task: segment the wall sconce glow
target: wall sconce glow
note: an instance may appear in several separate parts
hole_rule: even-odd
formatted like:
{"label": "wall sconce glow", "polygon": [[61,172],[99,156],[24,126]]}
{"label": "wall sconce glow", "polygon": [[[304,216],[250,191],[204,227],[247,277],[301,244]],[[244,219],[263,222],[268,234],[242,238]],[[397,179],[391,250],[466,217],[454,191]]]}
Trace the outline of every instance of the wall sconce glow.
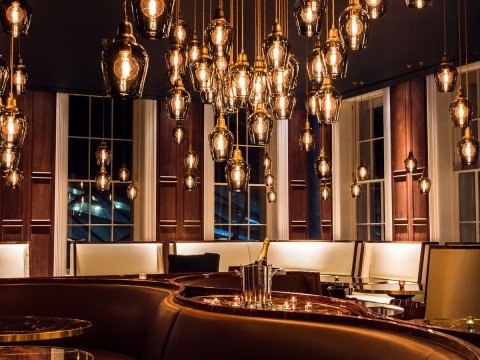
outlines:
{"label": "wall sconce glow", "polygon": [[409,173],[413,174],[417,169],[418,163],[418,161],[414,156],[412,151],[410,151],[407,157],[404,161],[405,168],[407,173]]}

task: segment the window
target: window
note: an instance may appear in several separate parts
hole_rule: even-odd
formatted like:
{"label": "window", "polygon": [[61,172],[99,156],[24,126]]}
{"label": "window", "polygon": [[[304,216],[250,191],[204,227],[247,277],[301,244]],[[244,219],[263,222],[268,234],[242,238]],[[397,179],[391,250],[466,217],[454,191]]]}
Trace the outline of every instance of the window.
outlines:
{"label": "window", "polygon": [[[215,239],[232,240],[263,240],[266,235],[267,221],[267,212],[266,187],[264,184],[264,173],[262,161],[265,152],[264,147],[251,145],[248,136],[248,131],[246,117],[246,113],[242,111],[239,115],[239,143],[244,158],[250,166],[250,181],[247,192],[233,193],[228,191],[225,176],[225,163],[215,163],[214,178],[215,193],[214,216],[214,235]],[[228,128],[232,131],[236,139],[236,116],[233,115],[226,118]]]}
{"label": "window", "polygon": [[[68,166],[68,201],[67,236],[69,240],[79,241],[100,242],[131,241],[133,236],[133,203],[126,197],[126,191],[128,184],[119,182],[117,173],[124,161],[132,174],[133,129],[132,102],[99,97],[69,95]],[[95,157],[95,152],[104,137],[111,152],[112,160],[106,171],[113,177],[109,190],[100,193],[96,188],[95,178],[99,170]],[[105,122],[102,127],[102,106],[105,100]]]}
{"label": "window", "polygon": [[365,241],[377,241],[385,239],[384,196],[385,188],[384,173],[384,152],[383,97],[381,96],[365,100],[360,101],[356,103],[356,111],[358,111],[357,122],[357,165],[363,160],[369,169],[368,179],[359,182],[362,184],[362,194],[356,201],[357,239]]}

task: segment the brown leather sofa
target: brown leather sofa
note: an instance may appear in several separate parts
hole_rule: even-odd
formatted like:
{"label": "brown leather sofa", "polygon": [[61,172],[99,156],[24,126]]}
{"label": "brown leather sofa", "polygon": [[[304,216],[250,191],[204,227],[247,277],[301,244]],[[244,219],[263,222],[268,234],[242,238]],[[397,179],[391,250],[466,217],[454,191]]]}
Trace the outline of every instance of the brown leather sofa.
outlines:
{"label": "brown leather sofa", "polygon": [[[163,284],[129,280],[76,279],[35,279],[0,282],[0,315],[36,315],[74,317],[92,321],[94,325],[90,332],[84,335],[52,343],[65,346],[88,349],[95,355],[95,359],[126,359],[130,357],[150,360],[227,359],[299,359],[318,358],[331,360],[350,359],[388,359],[431,360],[480,359],[480,350],[466,347],[456,339],[447,337],[425,334],[422,339],[418,333],[405,331],[409,327],[368,319],[359,319],[355,317],[327,316],[321,321],[294,320],[288,316],[282,319],[254,316],[242,316],[191,308],[180,296],[174,298],[174,287]],[[389,326],[403,327],[401,332],[393,332]],[[435,341],[427,336],[437,336]]]}

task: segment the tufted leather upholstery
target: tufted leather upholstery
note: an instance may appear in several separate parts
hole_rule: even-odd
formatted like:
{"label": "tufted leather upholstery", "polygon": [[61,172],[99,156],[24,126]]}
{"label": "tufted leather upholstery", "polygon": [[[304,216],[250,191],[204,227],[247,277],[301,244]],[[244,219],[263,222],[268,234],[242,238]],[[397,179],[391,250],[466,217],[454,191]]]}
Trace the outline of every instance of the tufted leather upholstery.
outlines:
{"label": "tufted leather upholstery", "polygon": [[0,243],[0,278],[21,278],[29,276],[29,243]]}

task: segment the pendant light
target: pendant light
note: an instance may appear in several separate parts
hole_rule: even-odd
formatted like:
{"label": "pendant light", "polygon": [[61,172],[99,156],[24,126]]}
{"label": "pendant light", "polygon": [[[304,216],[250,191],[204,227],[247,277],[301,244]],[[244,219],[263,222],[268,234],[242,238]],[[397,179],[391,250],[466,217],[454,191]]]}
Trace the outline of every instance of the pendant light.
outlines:
{"label": "pendant light", "polygon": [[475,165],[478,159],[479,145],[479,141],[471,134],[471,129],[468,125],[465,129],[462,139],[458,142],[457,147],[457,152],[458,156],[461,161],[462,165]]}
{"label": "pendant light", "polygon": [[312,151],[315,147],[315,133],[311,127],[310,123],[307,116],[307,118],[305,123],[305,127],[300,131],[299,136],[299,144],[300,150],[308,152]]}
{"label": "pendant light", "polygon": [[0,156],[1,154],[0,163],[0,168],[3,170],[9,170],[14,169],[18,167],[19,160],[20,158],[17,154],[17,150],[14,148],[12,144],[8,143],[0,142]]}
{"label": "pendant light", "polygon": [[417,169],[418,164],[418,160],[414,157],[413,152],[413,119],[412,102],[411,95],[412,97],[411,84],[409,84],[409,89],[408,94],[405,87],[404,107],[405,109],[404,114],[407,114],[407,93],[410,97],[410,111],[409,116],[410,114],[409,125],[409,133],[407,139],[408,145],[411,149],[408,154],[404,161],[405,169],[407,173],[413,174]]}
{"label": "pendant light", "polygon": [[323,201],[325,201],[329,199],[330,197],[330,189],[327,184],[322,182],[322,184],[320,190],[320,195]]}
{"label": "pendant light", "polygon": [[144,48],[136,42],[131,24],[128,20],[126,9],[126,0],[124,0],[124,21],[119,25],[117,34],[111,43],[105,46],[102,52],[101,63],[104,82],[106,88],[107,94],[113,97],[127,98],[141,98],[149,62],[148,55]]}
{"label": "pendant light", "polygon": [[417,185],[418,183],[419,192],[424,195],[428,195],[430,191],[431,187],[431,181],[428,176],[426,170],[422,173],[422,174],[421,178],[418,180]]}
{"label": "pendant light", "polygon": [[322,180],[326,180],[331,178],[332,174],[332,165],[331,161],[327,155],[325,149],[325,125],[320,124],[321,130],[322,140],[320,153],[315,162],[315,170],[318,178]]}
{"label": "pendant light", "polygon": [[136,183],[132,181],[127,188],[127,196],[129,200],[134,200],[137,198],[138,194],[138,187],[134,184]]}
{"label": "pendant light", "polygon": [[337,123],[339,120],[340,111],[342,98],[340,93],[335,89],[333,85],[330,77],[325,77],[323,84],[318,94],[320,120],[328,124]]}
{"label": "pendant light", "polygon": [[129,180],[130,173],[125,163],[122,163],[122,165],[118,172],[118,177],[120,181],[121,182],[125,183],[126,182]]}
{"label": "pendant light", "polygon": [[320,36],[316,36],[314,42],[314,48],[310,53],[307,58],[307,70],[309,81],[316,85],[320,86],[323,82],[324,75],[323,64],[324,61],[322,57]]}
{"label": "pendant light", "polygon": [[186,91],[184,87],[181,79],[177,79],[174,88],[170,89],[167,93],[167,100],[166,105],[170,119],[175,121],[184,120],[187,118],[191,100],[190,94]]}
{"label": "pendant light", "polygon": [[110,187],[111,181],[111,177],[106,170],[106,166],[102,164],[100,168],[100,170],[95,179],[96,187],[98,191],[103,192],[109,189]]}
{"label": "pendant light", "polygon": [[362,159],[360,164],[356,169],[356,175],[359,180],[362,181],[366,180],[368,177],[368,168],[363,159]]}
{"label": "pendant light", "polygon": [[187,137],[187,131],[182,125],[180,121],[177,121],[176,125],[173,129],[172,132],[172,136],[173,140],[176,144],[180,144],[184,142],[186,137]]}
{"label": "pendant light", "polygon": [[[357,104],[355,100],[352,104],[352,113],[353,143],[353,150],[352,163],[354,171],[352,175],[353,177],[353,182],[350,188],[350,192],[353,199],[359,198],[362,192],[362,185],[357,180],[365,180],[368,171],[366,166],[362,159],[361,166],[355,167],[355,165],[357,162],[357,147],[358,143],[357,138]],[[360,97],[360,105],[362,102],[362,97]]]}
{"label": "pendant light", "polygon": [[369,16],[366,10],[361,5],[359,0],[349,0],[349,3],[347,7],[341,14],[339,20],[341,34],[344,41],[352,51],[363,49],[366,47],[369,29]]}
{"label": "pendant light", "polygon": [[23,177],[23,172],[17,168],[15,169],[6,171],[5,174],[5,182],[8,187],[14,189],[21,187],[24,176]]}
{"label": "pendant light", "polygon": [[229,131],[226,125],[225,119],[221,113],[219,118],[217,119],[217,123],[215,127],[208,137],[212,160],[216,162],[225,162],[231,157],[232,153],[234,139],[231,131]]}
{"label": "pendant light", "polygon": [[272,160],[267,151],[266,150],[263,159],[262,157],[262,162],[264,171],[266,171],[270,169],[271,168]]}
{"label": "pendant light", "polygon": [[267,201],[270,203],[276,203],[277,199],[277,194],[274,187],[272,185],[269,189],[269,191],[267,193]]}
{"label": "pendant light", "polygon": [[14,66],[14,73],[13,77],[14,89],[14,94],[17,95],[22,95],[26,94],[27,90],[26,85],[27,85],[28,77],[28,72],[27,72],[24,64],[23,63],[23,59],[19,56]]}
{"label": "pendant light", "polygon": [[415,9],[422,9],[426,7],[431,6],[433,1],[431,0],[405,0],[407,7]]}
{"label": "pendant light", "polygon": [[172,27],[170,32],[169,39],[171,44],[177,44],[184,48],[187,46],[189,38],[189,29],[188,25],[180,16],[180,0],[177,0],[178,2],[177,8],[178,16],[176,23]]}
{"label": "pendant light", "polygon": [[219,0],[219,3],[214,16],[207,27],[205,31],[206,41],[207,46],[210,52],[215,58],[222,57],[226,56],[229,52],[232,44],[232,38],[233,28],[231,24],[226,20],[223,8],[223,0]]}
{"label": "pendant light", "polygon": [[256,20],[255,25],[255,50],[256,58],[254,65],[252,79],[252,85],[249,98],[249,102],[254,110],[257,104],[261,103],[265,105],[269,99],[268,79],[268,75],[265,62],[262,53],[262,47],[261,42],[263,22],[261,0],[255,0],[255,16]]}
{"label": "pendant light", "polygon": [[172,22],[175,0],[132,0],[131,3],[137,31],[142,38],[149,39],[159,40],[167,37],[170,32]]}
{"label": "pendant light", "polygon": [[[101,144],[97,149],[95,153],[95,157],[96,159],[97,165],[109,165],[111,160],[111,154],[109,149],[108,148],[105,140],[102,140]],[[103,139],[103,134],[102,137]]]}
{"label": "pendant light", "polygon": [[319,103],[317,95],[318,92],[312,88],[308,93],[307,96],[305,105],[308,116],[318,116],[319,108]]}
{"label": "pendant light", "polygon": [[180,77],[184,76],[186,69],[187,58],[187,54],[179,44],[172,44],[169,49],[165,54],[165,57],[167,68],[168,73],[172,79],[173,74],[175,80]]}
{"label": "pendant light", "polygon": [[185,168],[188,173],[192,173],[196,171],[198,167],[199,162],[199,158],[197,154],[193,149],[192,145],[190,142],[189,147],[187,153],[185,154],[184,163]]}
{"label": "pendant light", "polygon": [[272,71],[276,69],[283,69],[287,67],[288,62],[290,54],[291,45],[288,39],[284,36],[282,31],[282,27],[279,22],[278,5],[277,0],[275,0],[275,21],[273,25],[272,30],[262,44],[263,55],[267,65],[267,68]]}
{"label": "pendant light", "polygon": [[195,174],[188,172],[183,176],[184,189],[187,191],[192,191],[196,189],[198,185],[197,177]]}
{"label": "pendant light", "polygon": [[194,62],[200,58],[201,54],[201,48],[197,33],[195,32],[194,32],[191,40],[188,46],[187,57],[188,64],[190,64]]}
{"label": "pendant light", "polygon": [[250,141],[253,145],[259,145],[263,146],[269,144],[272,130],[273,126],[273,121],[271,117],[267,112],[263,103],[258,103],[255,107],[254,112],[250,116],[248,120],[248,130]]}
{"label": "pendant light", "polygon": [[290,92],[286,94],[274,94],[271,98],[271,105],[273,112],[274,118],[277,120],[287,120],[291,118],[296,102],[295,96],[293,92]]}
{"label": "pendant light", "polygon": [[236,114],[237,139],[237,143],[236,148],[233,153],[233,157],[228,161],[225,169],[227,185],[230,192],[242,192],[247,190],[250,176],[250,168],[249,164],[244,161],[241,150],[240,151],[238,140],[239,142],[239,138],[238,111]]}
{"label": "pendant light", "polygon": [[7,100],[7,104],[0,112],[0,119],[1,139],[4,143],[8,144],[13,148],[21,149],[29,126],[27,118],[21,113],[17,106],[15,98],[14,99],[11,93]]}
{"label": "pendant light", "polygon": [[320,34],[322,25],[322,19],[326,4],[326,0],[297,0],[295,4],[294,11],[294,16],[298,33],[300,36],[307,37],[311,37]]}
{"label": "pendant light", "polygon": [[273,174],[272,175],[271,170],[270,168],[264,178],[266,187],[267,186],[273,186],[274,182],[275,182],[275,178]]}
{"label": "pendant light", "polygon": [[368,13],[371,19],[375,20],[381,17],[385,14],[387,7],[387,0],[364,0],[365,5]]}
{"label": "pendant light", "polygon": [[356,199],[360,197],[362,192],[362,186],[358,181],[358,180],[354,175],[354,179],[352,184],[350,188],[350,192],[353,199]]}
{"label": "pendant light", "polygon": [[443,0],[443,40],[444,50],[441,63],[435,70],[434,75],[437,91],[445,93],[448,92],[453,92],[456,86],[457,74],[457,70],[450,60],[447,54],[446,19],[446,7],[445,0]]}
{"label": "pendant light", "polygon": [[15,38],[27,36],[32,16],[32,11],[29,3],[25,0],[3,0],[0,4],[0,23],[1,23],[4,35],[11,36]]}

